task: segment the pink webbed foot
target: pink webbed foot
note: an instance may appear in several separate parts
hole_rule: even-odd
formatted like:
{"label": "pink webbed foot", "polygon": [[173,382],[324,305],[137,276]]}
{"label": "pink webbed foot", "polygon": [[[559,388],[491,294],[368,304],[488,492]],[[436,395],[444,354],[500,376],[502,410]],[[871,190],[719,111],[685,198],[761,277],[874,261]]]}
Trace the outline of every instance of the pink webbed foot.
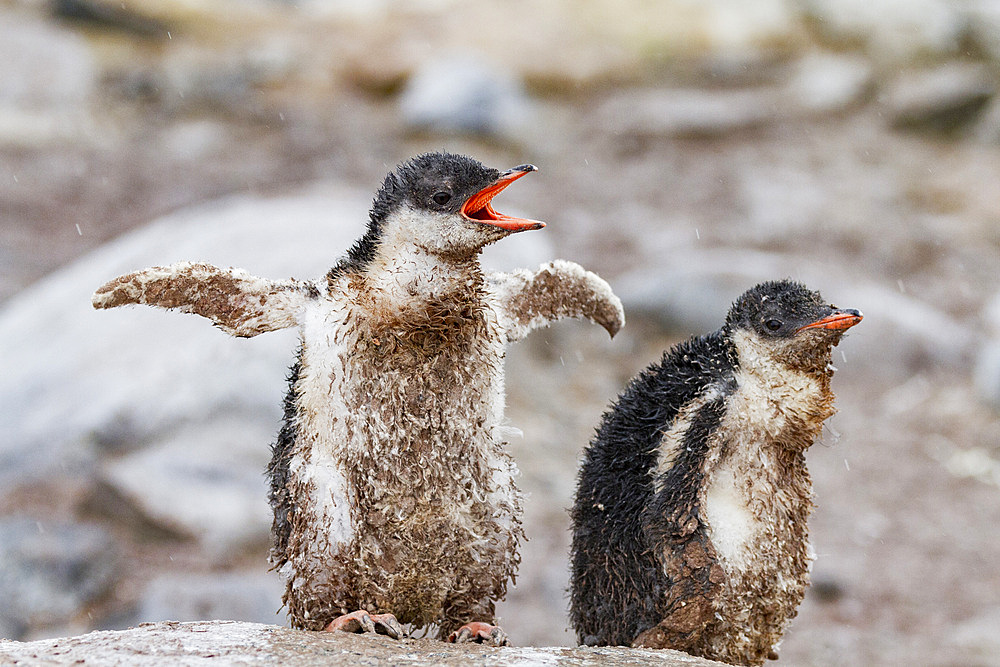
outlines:
{"label": "pink webbed foot", "polygon": [[494,646],[508,646],[508,638],[505,632],[498,626],[482,622],[471,622],[462,626],[457,630],[450,634],[446,641],[454,643],[464,643],[469,642],[482,643]]}
{"label": "pink webbed foot", "polygon": [[325,631],[341,631],[353,633],[363,633],[368,632],[386,635],[393,639],[401,639],[406,635],[402,627],[392,613],[372,614],[363,610],[359,610],[337,617],[326,626]]}

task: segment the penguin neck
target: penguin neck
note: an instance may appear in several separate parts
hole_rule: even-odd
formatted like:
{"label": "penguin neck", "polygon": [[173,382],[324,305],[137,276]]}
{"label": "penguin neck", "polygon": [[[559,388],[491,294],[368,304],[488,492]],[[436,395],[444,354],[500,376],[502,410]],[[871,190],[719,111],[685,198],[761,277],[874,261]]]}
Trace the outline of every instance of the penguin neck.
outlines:
{"label": "penguin neck", "polygon": [[476,294],[483,281],[478,251],[450,253],[427,249],[401,234],[389,232],[380,242],[376,254],[363,273],[364,287],[381,310],[404,311],[427,304],[462,300]]}
{"label": "penguin neck", "polygon": [[801,452],[808,448],[821,433],[823,422],[835,413],[830,382],[832,371],[827,353],[823,369],[804,368],[785,363],[776,357],[774,348],[765,344],[758,337],[742,330],[735,330],[731,336],[736,360],[735,375],[737,390],[731,400],[730,410],[737,413],[745,431],[750,432],[757,441],[791,452]]}
{"label": "penguin neck", "polygon": [[726,400],[726,410],[714,435],[711,451],[704,465],[705,482],[699,498],[702,516],[708,524],[710,537],[735,591],[766,589],[767,563],[779,563],[789,587],[785,594],[801,595],[801,581],[806,575],[812,556],[807,545],[807,524],[813,508],[811,480],[806,463],[805,451],[820,434],[823,416],[833,411],[823,382],[800,371],[770,368],[764,363],[759,367],[736,367],[737,388]]}

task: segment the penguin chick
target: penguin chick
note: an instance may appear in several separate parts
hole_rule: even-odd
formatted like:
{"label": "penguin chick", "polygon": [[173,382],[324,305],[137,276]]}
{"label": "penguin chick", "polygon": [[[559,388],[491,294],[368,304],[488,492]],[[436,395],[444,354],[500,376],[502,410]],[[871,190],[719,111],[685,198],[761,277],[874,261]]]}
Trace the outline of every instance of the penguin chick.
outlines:
{"label": "penguin chick", "polygon": [[269,499],[274,512],[270,561],[287,582],[283,598],[294,628],[375,631],[402,637],[404,623],[414,628],[436,626],[440,638],[506,644],[503,631],[494,625],[494,602],[503,598],[519,564],[518,547],[522,536],[520,494],[514,482],[517,471],[504,442],[504,357],[507,344],[560,317],[588,317],[614,335],[625,322],[621,303],[604,280],[568,261],[555,261],[534,272],[484,274],[479,263],[480,249],[513,233],[542,228],[544,223],[498,214],[491,205],[494,195],[536,167],[526,164],[502,173],[463,156],[432,152],[405,162],[386,177],[374,200],[366,233],[320,281],[268,280],[240,271],[191,262],[143,270],[111,280],[93,295],[97,309],[140,303],[199,314],[234,336],[250,336],[295,325],[300,331],[300,349],[290,374],[282,427],[272,450]]}
{"label": "penguin chick", "polygon": [[632,380],[603,419],[584,456],[572,516],[571,620],[581,643],[676,649],[695,655],[739,665],[761,665],[775,649],[806,590],[812,555],[806,522],[813,508],[811,483],[804,456],[833,409],[831,352],[846,330],[862,320],[861,312],[827,306],[818,294],[793,281],[760,283],[737,299],[720,330],[679,344]]}

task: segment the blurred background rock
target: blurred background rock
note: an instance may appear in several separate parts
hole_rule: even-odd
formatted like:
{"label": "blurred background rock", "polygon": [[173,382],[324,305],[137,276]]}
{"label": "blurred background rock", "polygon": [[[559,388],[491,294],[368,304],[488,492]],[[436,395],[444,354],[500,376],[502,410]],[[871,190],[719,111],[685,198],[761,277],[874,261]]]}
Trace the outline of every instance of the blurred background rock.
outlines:
{"label": "blurred background rock", "polygon": [[497,168],[531,161],[542,170],[504,194],[503,209],[548,221],[546,230],[510,238],[487,252],[492,267],[532,266],[558,255],[604,274],[625,301],[629,324],[612,343],[592,325],[564,322],[511,348],[508,363],[508,417],[525,435],[511,444],[522,471],[528,539],[518,582],[499,614],[516,644],[572,644],[566,621],[568,518],[578,458],[604,408],[628,378],[677,340],[718,327],[731,300],[758,280],[788,276],[803,280],[840,306],[862,308],[867,318],[837,351],[839,414],[809,456],[819,506],[811,526],[817,553],[813,585],[780,651],[789,664],[1000,664],[1000,119],[1000,4],[986,0],[702,0],[481,3],[373,0],[0,0],[0,566],[0,637],[30,639],[167,619],[229,618],[282,624],[279,580],[266,570],[268,516],[263,475],[296,336],[285,331],[249,340],[232,340],[195,318],[138,309],[97,313],[88,306],[91,290],[122,271],[184,259],[212,261],[272,277],[321,275],[360,233],[373,192],[396,161],[433,148],[468,153]]}

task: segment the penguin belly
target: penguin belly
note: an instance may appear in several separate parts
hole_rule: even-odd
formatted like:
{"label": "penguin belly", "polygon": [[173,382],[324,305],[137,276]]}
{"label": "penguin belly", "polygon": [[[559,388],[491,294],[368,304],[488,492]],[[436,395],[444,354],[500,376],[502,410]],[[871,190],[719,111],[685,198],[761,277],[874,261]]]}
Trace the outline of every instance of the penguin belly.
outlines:
{"label": "penguin belly", "polygon": [[[289,474],[294,496],[306,500],[297,510],[288,547],[286,602],[294,624],[319,630],[334,617],[358,608],[395,614],[399,621],[419,627],[436,623],[444,633],[476,617],[492,617],[494,600],[502,598],[518,564],[520,497],[514,483],[516,468],[499,435],[503,404],[503,338],[463,331],[421,333],[412,329],[358,327],[354,336],[325,340],[329,345],[304,345],[297,389],[299,429]],[[489,331],[481,317],[478,330]]]}

